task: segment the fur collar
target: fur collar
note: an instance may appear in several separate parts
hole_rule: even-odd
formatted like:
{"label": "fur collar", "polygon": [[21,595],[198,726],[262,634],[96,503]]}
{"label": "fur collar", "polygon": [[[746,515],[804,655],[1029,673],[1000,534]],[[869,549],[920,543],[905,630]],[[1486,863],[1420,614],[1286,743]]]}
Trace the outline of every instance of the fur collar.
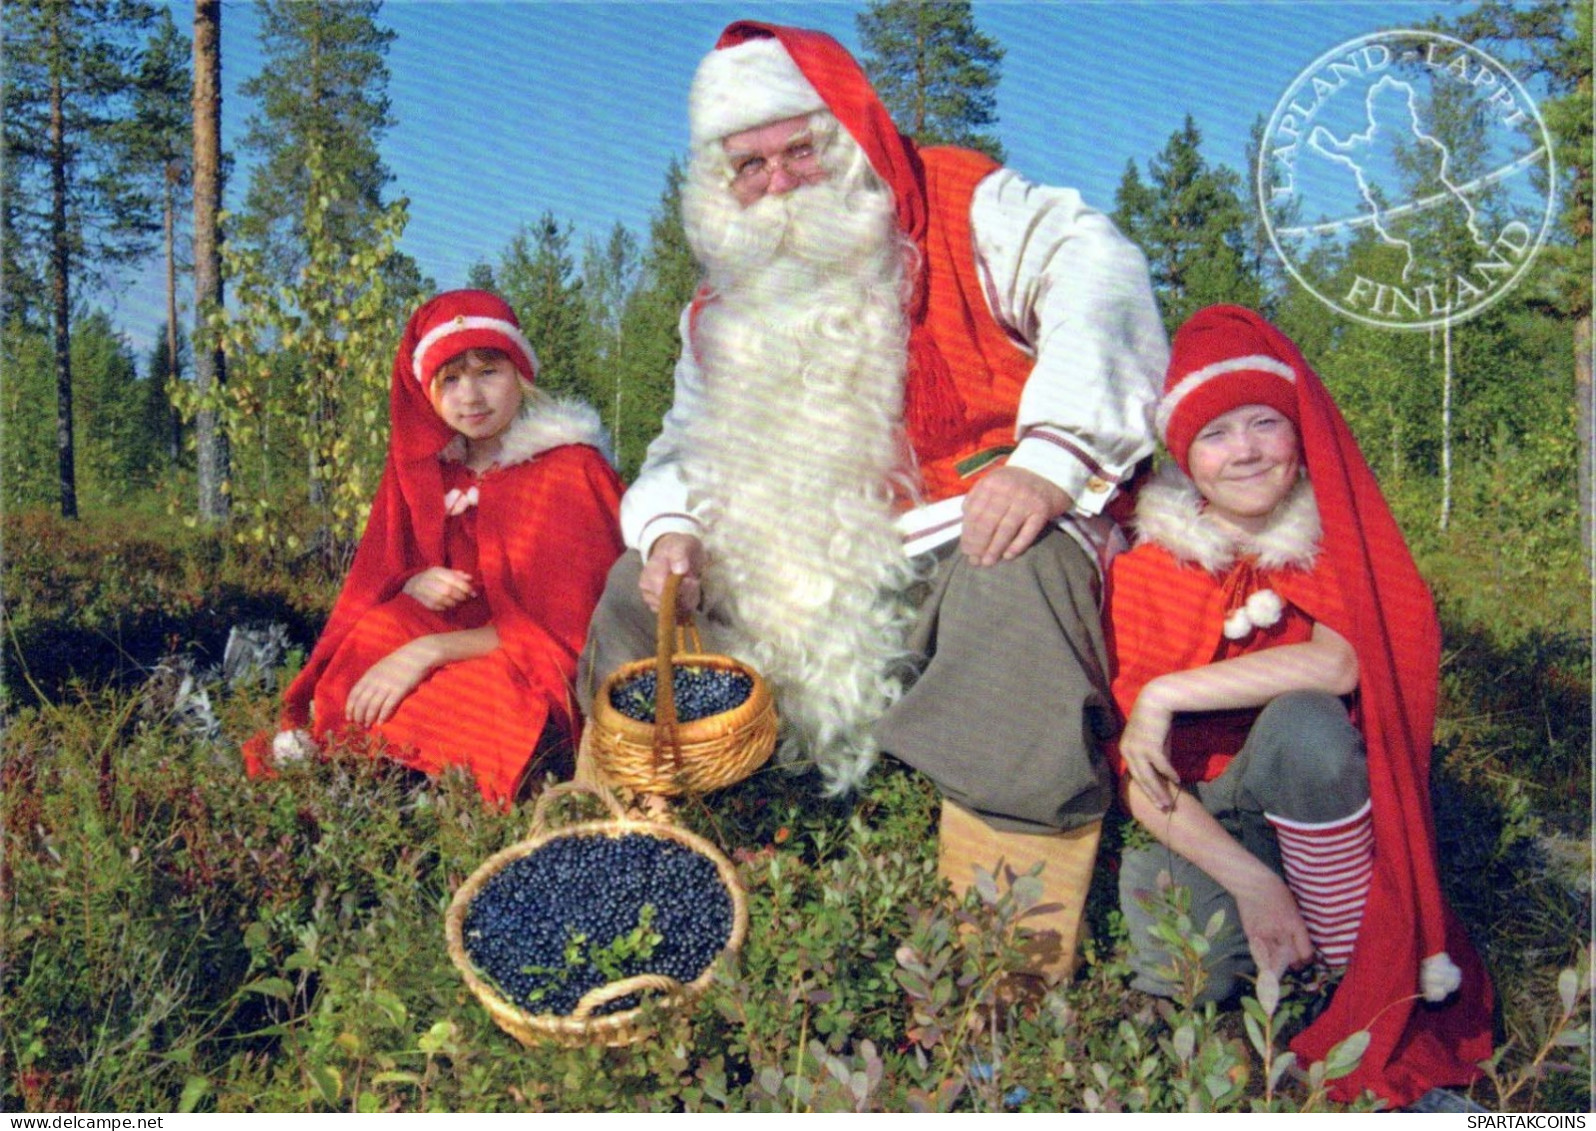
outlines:
{"label": "fur collar", "polygon": [[[615,460],[610,438],[596,410],[584,401],[575,398],[559,399],[551,398],[517,417],[505,434],[498,465],[502,468],[525,462],[551,449],[570,444],[584,444],[598,449],[613,467]],[[465,439],[457,433],[438,455],[444,462],[461,462],[465,456]]]}
{"label": "fur collar", "polygon": [[1135,520],[1137,544],[1152,542],[1163,547],[1180,560],[1192,562],[1213,573],[1221,573],[1243,557],[1252,557],[1263,570],[1293,567],[1311,570],[1319,549],[1321,526],[1312,488],[1306,476],[1300,480],[1260,534],[1253,536],[1240,535],[1208,517],[1203,502],[1192,481],[1170,464],[1139,492]]}

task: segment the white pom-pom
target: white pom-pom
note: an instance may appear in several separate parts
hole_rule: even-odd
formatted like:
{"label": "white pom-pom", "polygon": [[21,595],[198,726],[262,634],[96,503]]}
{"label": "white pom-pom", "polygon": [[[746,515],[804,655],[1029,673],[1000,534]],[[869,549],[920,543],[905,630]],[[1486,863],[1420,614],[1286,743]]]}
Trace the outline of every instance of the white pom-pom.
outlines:
{"label": "white pom-pom", "polygon": [[1425,958],[1421,963],[1420,986],[1424,998],[1427,1002],[1436,1003],[1443,1001],[1461,986],[1461,970],[1450,958],[1449,954],[1443,951]]}
{"label": "white pom-pom", "polygon": [[1252,625],[1261,628],[1267,628],[1277,623],[1283,614],[1284,602],[1272,589],[1264,589],[1251,594],[1245,602],[1245,608]]}
{"label": "white pom-pom", "polygon": [[317,752],[317,747],[307,731],[300,729],[279,731],[273,738],[272,751],[274,762],[280,765],[301,761]]}
{"label": "white pom-pom", "polygon": [[1223,631],[1226,638],[1232,640],[1240,640],[1246,637],[1252,630],[1252,623],[1244,606],[1236,609],[1226,617],[1223,627]]}

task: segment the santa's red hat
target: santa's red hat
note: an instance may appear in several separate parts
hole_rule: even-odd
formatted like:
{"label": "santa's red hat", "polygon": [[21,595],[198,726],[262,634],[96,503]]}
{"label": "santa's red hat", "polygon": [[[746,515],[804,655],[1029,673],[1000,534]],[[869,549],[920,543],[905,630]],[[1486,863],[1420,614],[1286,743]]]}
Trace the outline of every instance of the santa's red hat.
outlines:
{"label": "santa's red hat", "polygon": [[825,101],[795,63],[785,46],[775,37],[757,37],[724,46],[710,52],[700,64],[689,94],[690,142],[694,148],[752,128],[826,109]]}
{"label": "santa's red hat", "polygon": [[1197,433],[1216,417],[1245,405],[1266,405],[1299,426],[1297,372],[1252,321],[1231,316],[1227,308],[1214,307],[1198,312],[1178,330],[1173,341],[1163,397],[1156,410],[1155,423],[1160,436],[1182,471],[1189,474],[1188,450]]}
{"label": "santa's red hat", "polygon": [[430,390],[434,375],[445,362],[470,349],[491,349],[506,354],[526,382],[535,382],[538,364],[534,349],[522,333],[514,311],[502,298],[488,291],[464,289],[440,294],[419,309],[410,323],[417,339],[410,358],[412,374],[424,390]]}

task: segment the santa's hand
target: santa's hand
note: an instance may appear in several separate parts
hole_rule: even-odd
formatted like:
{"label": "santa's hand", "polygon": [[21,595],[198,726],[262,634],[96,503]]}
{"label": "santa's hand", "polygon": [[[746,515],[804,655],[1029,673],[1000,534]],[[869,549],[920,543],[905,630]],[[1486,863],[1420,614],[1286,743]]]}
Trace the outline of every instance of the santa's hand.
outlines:
{"label": "santa's hand", "polygon": [[1145,687],[1126,721],[1126,726],[1119,739],[1119,752],[1131,779],[1160,810],[1167,813],[1174,807],[1179,778],[1168,756],[1168,745],[1173,715],[1157,704]]}
{"label": "santa's hand", "polygon": [[426,569],[412,577],[404,584],[403,591],[431,611],[444,612],[476,596],[476,591],[471,575],[463,571],[437,566]]}
{"label": "santa's hand", "polygon": [[376,726],[391,717],[402,701],[426,676],[432,665],[422,644],[425,638],[418,638],[393,651],[366,671],[352,688],[345,705],[345,715],[350,722],[365,728]]}
{"label": "santa's hand", "polygon": [[1017,467],[1003,466],[994,469],[981,478],[965,497],[960,548],[971,565],[990,566],[1002,560],[1011,560],[1027,550],[1049,522],[1069,509],[1073,502],[1064,490],[1036,473]]}
{"label": "santa's hand", "polygon": [[673,573],[681,576],[676,600],[679,615],[686,616],[697,608],[700,597],[700,578],[706,561],[702,542],[696,536],[679,533],[669,533],[661,536],[652,545],[649,558],[640,575],[640,591],[647,606],[653,611],[658,612],[667,575]]}
{"label": "santa's hand", "polygon": [[1255,876],[1232,893],[1235,898],[1243,930],[1255,965],[1260,972],[1267,970],[1278,976],[1289,970],[1313,961],[1314,948],[1293,896],[1283,880],[1260,863]]}

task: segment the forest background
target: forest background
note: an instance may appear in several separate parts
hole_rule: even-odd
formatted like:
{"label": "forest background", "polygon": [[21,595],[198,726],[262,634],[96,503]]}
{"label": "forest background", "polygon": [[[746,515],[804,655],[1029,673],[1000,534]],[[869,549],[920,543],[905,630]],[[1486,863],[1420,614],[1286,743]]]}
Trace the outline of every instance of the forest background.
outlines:
{"label": "forest background", "polygon": [[[989,999],[1019,907],[997,888],[960,912],[938,896],[924,856],[933,799],[914,775],[885,767],[851,812],[820,804],[801,782],[770,775],[693,815],[740,853],[757,918],[747,954],[687,1043],[630,1053],[549,1054],[518,1062],[466,999],[436,941],[439,904],[479,859],[524,830],[526,813],[481,814],[457,781],[418,786],[355,759],[323,774],[246,784],[237,776],[237,741],[271,721],[273,692],[315,638],[363,523],[386,445],[386,390],[394,340],[414,303],[439,286],[490,285],[511,299],[544,363],[546,387],[591,399],[615,433],[623,474],[634,472],[668,402],[678,314],[699,278],[676,214],[682,169],[666,140],[652,205],[577,200],[496,207],[512,231],[496,255],[468,259],[461,277],[430,278],[404,241],[413,208],[382,147],[394,125],[387,59],[397,50],[435,72],[436,95],[505,81],[465,45],[402,44],[392,24],[425,27],[426,5],[291,2],[256,3],[255,69],[232,86],[215,0],[180,9],[126,0],[31,0],[5,8],[3,196],[0,203],[0,502],[4,512],[4,1084],[7,1109],[365,1107],[1068,1107],[1315,1106],[1323,1097],[1274,1047],[1315,998],[1306,990],[1259,1034],[1189,1005],[1163,1010],[1124,992],[1111,899],[1095,905],[1088,975],[1040,1008],[1004,1014],[1003,1061]],[[1588,1105],[1590,870],[1590,8],[1581,3],[1444,5],[1426,24],[1490,51],[1534,91],[1558,152],[1555,225],[1530,277],[1450,334],[1399,333],[1343,319],[1303,290],[1275,258],[1250,193],[1265,105],[1240,151],[1215,154],[1195,113],[1124,167],[1104,206],[1148,256],[1166,325],[1215,300],[1260,306],[1301,343],[1344,408],[1438,596],[1446,642],[1434,786],[1449,892],[1490,961],[1502,997],[1502,1056],[1481,1103]],[[1006,45],[980,28],[1013,10],[897,1],[815,10],[862,58],[906,133],[1005,154],[999,99]],[[280,646],[268,670],[221,670],[230,629],[253,624]],[[446,178],[493,180],[497,171],[463,137]],[[465,213],[453,253],[482,255],[479,227]],[[947,929],[959,915],[986,916],[989,944]],[[621,159],[624,129],[592,143],[595,164]],[[1448,142],[1463,148],[1480,123],[1456,120]],[[156,319],[129,291],[165,296]],[[806,23],[794,4],[757,14]],[[563,4],[575,18],[622,9]],[[477,120],[473,140],[513,123]],[[798,1009],[806,1039],[782,1037]]]}

